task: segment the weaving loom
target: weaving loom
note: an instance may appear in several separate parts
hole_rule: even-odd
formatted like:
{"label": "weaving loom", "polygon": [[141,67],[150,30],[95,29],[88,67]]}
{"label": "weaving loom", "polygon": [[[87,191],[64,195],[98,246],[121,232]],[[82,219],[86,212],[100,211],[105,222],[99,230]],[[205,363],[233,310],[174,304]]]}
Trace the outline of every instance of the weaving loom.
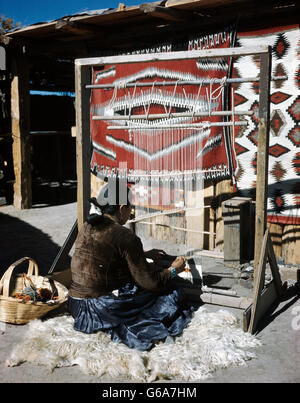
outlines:
{"label": "weaving loom", "polygon": [[[193,216],[200,216],[208,206],[203,206],[203,197],[195,197],[202,192],[204,179],[211,175],[215,177],[228,177],[231,173],[229,168],[232,164],[231,156],[231,144],[224,132],[225,127],[237,125],[242,126],[248,123],[239,116],[250,115],[251,112],[224,110],[224,98],[229,82],[226,75],[229,57],[220,57],[213,64],[214,73],[211,78],[211,71],[205,71],[203,61],[197,58],[118,64],[109,64],[93,68],[93,83],[87,87],[92,89],[90,107],[91,118],[90,123],[93,148],[91,167],[98,177],[126,176],[135,182],[133,189],[136,216],[134,220],[144,225],[157,225],[146,220],[155,217],[166,215],[170,216],[181,213],[182,218],[178,225],[168,226],[173,230],[182,232],[189,231],[184,224],[185,217],[182,212],[190,211]],[[204,234],[201,225],[196,232]],[[184,235],[179,238],[184,243]],[[222,66],[222,70],[215,67]]]}
{"label": "weaving loom", "polygon": [[[90,185],[90,169],[87,165],[90,148],[90,138],[86,134],[91,129],[94,149],[92,161],[94,173],[101,177],[136,178],[137,184],[144,180],[148,187],[144,189],[146,197],[141,205],[143,212],[135,221],[141,222],[141,220],[159,215],[163,216],[189,210],[185,203],[188,199],[188,189],[192,189],[196,205],[190,209],[199,210],[202,215],[204,209],[211,206],[198,205],[199,198],[195,189],[202,190],[203,176],[203,157],[201,163],[197,160],[204,148],[214,127],[231,127],[247,125],[247,120],[239,120],[240,116],[251,117],[253,111],[234,111],[234,91],[231,92],[231,110],[213,109],[211,101],[222,100],[224,89],[228,84],[242,82],[259,82],[260,89],[259,94],[258,126],[257,179],[254,260],[255,297],[252,304],[241,297],[230,300],[230,296],[226,295],[226,301],[210,296],[203,299],[208,302],[245,309],[244,331],[248,329],[250,319],[250,331],[255,332],[254,320],[260,316],[257,311],[258,303],[264,294],[260,295],[262,280],[261,274],[265,267],[265,262],[261,258],[261,246],[267,235],[266,226],[267,216],[266,212],[269,132],[270,88],[270,80],[284,80],[284,76],[271,77],[271,48],[266,45],[246,48],[216,49],[188,52],[163,53],[140,55],[111,56],[104,58],[76,59],[75,65],[76,101],[77,112],[76,119],[78,124],[77,133],[78,201],[78,226],[82,225],[90,207],[88,202],[91,190]],[[210,79],[197,77],[187,82],[180,79],[175,81],[158,80],[150,82],[119,83],[89,84],[91,67],[93,67],[93,79],[95,79],[95,65],[105,79],[116,76],[116,65],[136,63],[140,66],[144,63],[172,62],[172,69],[176,63],[208,58],[241,57],[255,54],[260,63],[260,77],[231,78],[223,77]],[[157,157],[144,162],[142,156],[146,160],[144,153],[136,157],[117,159],[117,150],[110,149],[110,155],[105,155],[106,147],[98,147],[98,155],[110,159],[115,166],[98,165],[94,158],[97,143],[93,137],[94,122],[104,123],[104,132],[95,132],[103,141],[109,139],[104,133],[110,130],[115,133],[121,130],[120,137],[116,137],[116,144],[126,143],[135,146],[143,139],[142,147],[151,152],[157,138],[161,138],[160,147],[161,166],[155,161]],[[171,190],[176,175],[184,178],[183,187],[176,189],[184,193],[179,201],[184,206],[173,210],[145,214],[145,207],[150,209],[148,189],[152,190],[153,181],[158,181],[157,187],[165,192],[164,182]],[[178,96],[187,103],[189,99],[193,108],[172,112],[173,102],[169,101],[169,108],[163,103],[164,115],[160,106],[158,114],[151,110],[152,105],[157,105],[157,99],[153,99],[156,87],[162,87],[160,95],[164,95],[165,87],[174,87],[172,100],[177,97],[177,89],[181,84],[183,96]],[[167,156],[171,152],[178,152],[173,142],[161,145],[163,138],[169,136],[169,140],[177,129],[181,130],[181,145],[195,145],[199,146],[193,154],[186,152],[186,158],[178,158],[176,163]],[[132,114],[137,87],[149,87],[148,101],[143,94],[143,108]],[[95,107],[90,92],[91,88],[97,90],[108,90],[113,91],[109,99]],[[113,107],[118,97],[118,91],[125,91],[124,99],[129,102],[128,108],[123,106],[122,113],[115,113]],[[276,298],[281,295],[281,282],[276,285],[273,278],[272,283],[276,291],[264,309]],[[191,89],[189,94],[183,86],[198,85],[197,97]],[[134,87],[134,96],[125,92],[127,88]],[[190,134],[182,134],[186,131],[196,133],[192,142]],[[183,225],[173,230],[188,231]],[[171,191],[169,193],[168,206],[172,205]],[[203,95],[200,91],[208,85],[209,89]],[[225,121],[217,121],[217,116],[226,117]],[[120,125],[110,126],[116,120]],[[208,120],[202,121],[202,117],[209,116]],[[162,209],[163,204],[158,204],[158,210]],[[173,205],[178,201],[173,196]],[[209,128],[210,134],[203,134]],[[201,229],[193,232],[204,233]],[[270,241],[270,250],[274,252]],[[147,222],[151,227],[153,222]],[[153,135],[147,136],[148,131]],[[173,119],[184,118],[178,121]]]}

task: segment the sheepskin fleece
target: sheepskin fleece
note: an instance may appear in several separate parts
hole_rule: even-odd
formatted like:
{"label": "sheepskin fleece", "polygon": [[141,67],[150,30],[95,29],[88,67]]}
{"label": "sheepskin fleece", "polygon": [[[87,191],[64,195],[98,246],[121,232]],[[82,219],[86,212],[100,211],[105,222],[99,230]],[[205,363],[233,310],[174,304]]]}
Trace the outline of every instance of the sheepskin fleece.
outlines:
{"label": "sheepskin fleece", "polygon": [[194,315],[190,324],[176,340],[174,344],[159,342],[150,352],[142,352],[129,348],[123,344],[115,343],[111,341],[109,336],[101,332],[94,334],[84,334],[73,330],[73,318],[69,315],[63,315],[45,321],[35,320],[30,323],[24,342],[15,348],[5,363],[9,366],[15,366],[27,361],[28,362],[46,366],[51,370],[58,367],[78,365],[84,373],[99,377],[106,375],[115,380],[124,379],[139,382],[150,382],[161,379],[170,379],[189,382],[193,382],[210,377],[215,370],[233,365],[245,365],[247,360],[255,358],[253,350],[261,345],[260,341],[248,333],[243,332],[236,318],[226,310],[210,313],[202,306]]}

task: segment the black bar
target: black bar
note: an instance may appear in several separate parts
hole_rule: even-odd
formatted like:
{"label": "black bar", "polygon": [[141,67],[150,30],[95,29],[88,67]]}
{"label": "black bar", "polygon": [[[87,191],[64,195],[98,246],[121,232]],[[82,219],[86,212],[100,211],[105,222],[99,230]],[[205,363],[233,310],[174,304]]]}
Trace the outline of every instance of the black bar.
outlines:
{"label": "black bar", "polygon": [[77,220],[76,220],[72,227],[72,228],[59,252],[55,258],[52,265],[48,271],[48,275],[52,274],[58,267],[63,261],[66,257],[71,249],[74,243],[78,233],[78,225]]}

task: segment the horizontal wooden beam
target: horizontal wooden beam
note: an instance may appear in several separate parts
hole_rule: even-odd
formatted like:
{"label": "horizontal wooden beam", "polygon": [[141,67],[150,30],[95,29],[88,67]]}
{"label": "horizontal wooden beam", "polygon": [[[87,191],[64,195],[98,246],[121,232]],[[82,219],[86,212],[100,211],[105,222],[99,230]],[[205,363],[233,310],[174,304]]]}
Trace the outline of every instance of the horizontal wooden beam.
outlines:
{"label": "horizontal wooden beam", "polygon": [[165,4],[166,7],[173,7],[190,8],[194,8],[198,6],[199,8],[203,9],[208,8],[212,9],[216,7],[224,6],[224,3],[230,4],[230,5],[234,4],[236,6],[240,6],[241,3],[245,3],[245,0],[227,0],[226,2],[223,0],[192,0],[194,1],[188,0],[167,0]]}
{"label": "horizontal wooden beam", "polygon": [[[11,37],[2,35],[0,38],[0,44],[4,45],[4,47],[9,48],[15,54],[20,54],[38,58],[41,60],[50,57],[54,62],[54,58],[74,59],[82,54],[87,55],[87,48],[86,41],[81,40],[82,38],[76,42],[76,45],[62,42],[58,40],[47,38],[47,46],[45,46],[45,41],[36,38],[32,39],[25,38],[19,37]],[[32,64],[30,59],[29,61],[31,65]]]}
{"label": "horizontal wooden beam", "polygon": [[184,287],[184,293],[186,294],[187,298],[193,301],[198,302],[202,302],[210,304],[223,306],[230,307],[243,310],[247,308],[251,304],[253,300],[251,298],[231,296],[227,295],[222,295],[210,293],[203,293],[201,288],[192,288]]}
{"label": "horizontal wooden beam", "polygon": [[[173,60],[181,60],[202,58],[225,57],[232,57],[264,54],[268,52],[268,46],[250,46],[252,47],[236,48],[225,48],[194,51],[191,52],[187,51],[159,53],[145,54],[139,55],[138,62],[164,61]],[[78,59],[75,60],[75,64],[83,66],[92,65],[120,64],[131,63],[137,63],[137,55],[122,55],[120,56],[115,56],[101,57]]]}
{"label": "horizontal wooden beam", "polygon": [[[111,116],[103,115],[96,115],[92,116],[92,120],[107,120],[111,121],[126,120],[149,120],[169,118],[188,117],[188,118],[193,117],[217,116],[232,116],[232,114],[239,116],[249,116],[253,115],[253,111],[233,111],[235,112],[227,111],[214,111],[210,112],[199,112],[191,113],[193,112],[185,113],[186,112],[180,113],[172,113],[152,114],[146,115],[148,114],[140,115],[115,115]],[[87,86],[88,89],[91,86]]]}
{"label": "horizontal wooden beam", "polygon": [[88,24],[72,21],[62,19],[62,20],[57,21],[55,28],[56,30],[60,30],[64,31],[69,32],[72,34],[82,36],[92,36],[100,34],[102,34],[105,32],[100,27]]}
{"label": "horizontal wooden beam", "polygon": [[146,14],[148,14],[154,17],[169,21],[182,22],[186,22],[192,17],[192,13],[164,7],[153,4],[154,3],[150,4],[146,3],[139,6],[140,10]]}

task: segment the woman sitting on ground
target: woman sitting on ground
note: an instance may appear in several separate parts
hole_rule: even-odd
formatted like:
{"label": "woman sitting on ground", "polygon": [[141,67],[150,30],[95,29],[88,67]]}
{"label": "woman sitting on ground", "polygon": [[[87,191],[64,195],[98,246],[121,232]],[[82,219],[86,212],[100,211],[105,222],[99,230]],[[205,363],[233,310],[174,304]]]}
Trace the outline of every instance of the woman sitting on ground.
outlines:
{"label": "woman sitting on ground", "polygon": [[[79,232],[75,245],[75,250],[71,263],[72,282],[69,291],[69,310],[74,318],[74,329],[86,333],[92,333],[102,331],[109,333],[113,341],[122,342],[128,346],[140,350],[149,350],[156,341],[179,335],[191,320],[193,308],[187,305],[181,289],[173,288],[171,279],[185,269],[185,257],[177,257],[169,268],[161,269],[155,263],[165,252],[153,249],[147,253],[143,251],[141,240],[131,231],[123,226],[129,219],[132,207],[128,201],[128,190],[127,192],[127,203],[120,205],[116,194],[116,204],[98,205],[101,214],[91,214]],[[154,264],[148,263],[146,258],[153,258]],[[103,189],[108,193],[108,184]]]}

